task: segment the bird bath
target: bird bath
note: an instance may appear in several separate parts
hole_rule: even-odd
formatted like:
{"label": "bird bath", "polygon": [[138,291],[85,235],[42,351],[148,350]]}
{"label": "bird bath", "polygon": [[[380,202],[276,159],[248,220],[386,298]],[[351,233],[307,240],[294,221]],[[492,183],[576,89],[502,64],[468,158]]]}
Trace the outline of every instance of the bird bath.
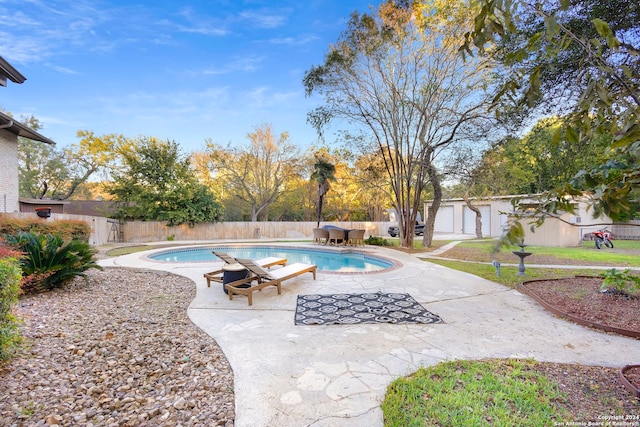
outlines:
{"label": "bird bath", "polygon": [[512,253],[519,257],[520,260],[518,268],[518,272],[517,275],[522,276],[526,275],[525,272],[524,258],[525,258],[533,253],[529,252],[525,252],[524,249],[527,245],[524,244],[523,240],[518,246],[521,248],[520,251],[512,251]]}

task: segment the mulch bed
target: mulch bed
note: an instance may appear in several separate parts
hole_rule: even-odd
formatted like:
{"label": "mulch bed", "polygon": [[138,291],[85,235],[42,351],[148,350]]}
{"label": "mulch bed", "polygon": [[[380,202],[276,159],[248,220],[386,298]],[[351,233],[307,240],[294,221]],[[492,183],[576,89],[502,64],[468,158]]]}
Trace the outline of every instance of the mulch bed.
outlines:
{"label": "mulch bed", "polygon": [[608,326],[619,329],[626,330],[640,334],[640,298],[635,298],[613,293],[600,292],[602,277],[588,277],[580,276],[570,278],[532,281],[522,284],[526,289],[532,291],[543,300],[558,310],[591,323]]}
{"label": "mulch bed", "polygon": [[[526,293],[532,293],[554,311],[565,313],[582,324],[598,325],[618,330],[628,336],[640,336],[640,299],[610,292],[601,292],[602,277],[579,276],[570,278],[528,281],[522,284]],[[569,397],[568,406],[577,405],[575,408],[578,412],[589,413],[598,409],[588,403],[588,396],[598,390],[602,393],[606,393],[615,405],[637,414],[640,404],[638,393],[640,386],[640,367],[628,368],[624,373],[624,378],[630,384],[625,384],[619,369],[599,367],[586,367],[578,365],[541,364],[541,370],[549,369],[547,375],[569,390],[579,390],[574,397]],[[578,384],[571,380],[564,372],[571,372]]]}

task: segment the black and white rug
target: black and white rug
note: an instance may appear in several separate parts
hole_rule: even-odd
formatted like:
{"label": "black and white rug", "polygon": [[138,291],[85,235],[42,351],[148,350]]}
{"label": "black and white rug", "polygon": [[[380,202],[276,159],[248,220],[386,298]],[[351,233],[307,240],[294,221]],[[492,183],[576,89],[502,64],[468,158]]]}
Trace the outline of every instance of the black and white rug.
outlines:
{"label": "black and white rug", "polygon": [[423,307],[408,294],[394,293],[363,293],[365,294],[298,295],[295,319],[295,325],[318,325],[374,323],[390,323],[394,324],[409,323],[420,323],[424,324],[445,323],[439,316],[430,312]]}

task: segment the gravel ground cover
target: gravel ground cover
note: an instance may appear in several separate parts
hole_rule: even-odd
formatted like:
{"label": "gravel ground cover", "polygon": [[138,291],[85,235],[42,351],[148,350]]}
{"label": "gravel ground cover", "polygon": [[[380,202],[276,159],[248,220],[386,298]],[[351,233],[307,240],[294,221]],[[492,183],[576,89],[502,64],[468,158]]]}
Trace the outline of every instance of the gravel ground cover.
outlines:
{"label": "gravel ground cover", "polygon": [[49,425],[74,426],[234,426],[234,407],[233,374],[226,358],[214,340],[192,323],[186,315],[188,306],[195,296],[195,286],[189,279],[161,272],[110,268],[103,271],[88,270],[88,280],[78,278],[64,288],[48,293],[22,297],[18,309],[18,314],[24,321],[23,329],[26,345],[21,354],[0,368],[0,426],[26,426]]}

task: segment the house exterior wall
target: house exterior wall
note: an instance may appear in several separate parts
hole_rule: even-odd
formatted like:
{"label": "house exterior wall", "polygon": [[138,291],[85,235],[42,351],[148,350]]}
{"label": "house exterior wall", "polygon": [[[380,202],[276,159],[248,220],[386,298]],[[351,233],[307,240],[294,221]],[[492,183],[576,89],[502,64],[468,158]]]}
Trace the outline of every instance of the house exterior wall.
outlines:
{"label": "house exterior wall", "polygon": [[0,212],[17,212],[19,209],[19,190],[18,167],[18,150],[17,135],[0,128]]}

